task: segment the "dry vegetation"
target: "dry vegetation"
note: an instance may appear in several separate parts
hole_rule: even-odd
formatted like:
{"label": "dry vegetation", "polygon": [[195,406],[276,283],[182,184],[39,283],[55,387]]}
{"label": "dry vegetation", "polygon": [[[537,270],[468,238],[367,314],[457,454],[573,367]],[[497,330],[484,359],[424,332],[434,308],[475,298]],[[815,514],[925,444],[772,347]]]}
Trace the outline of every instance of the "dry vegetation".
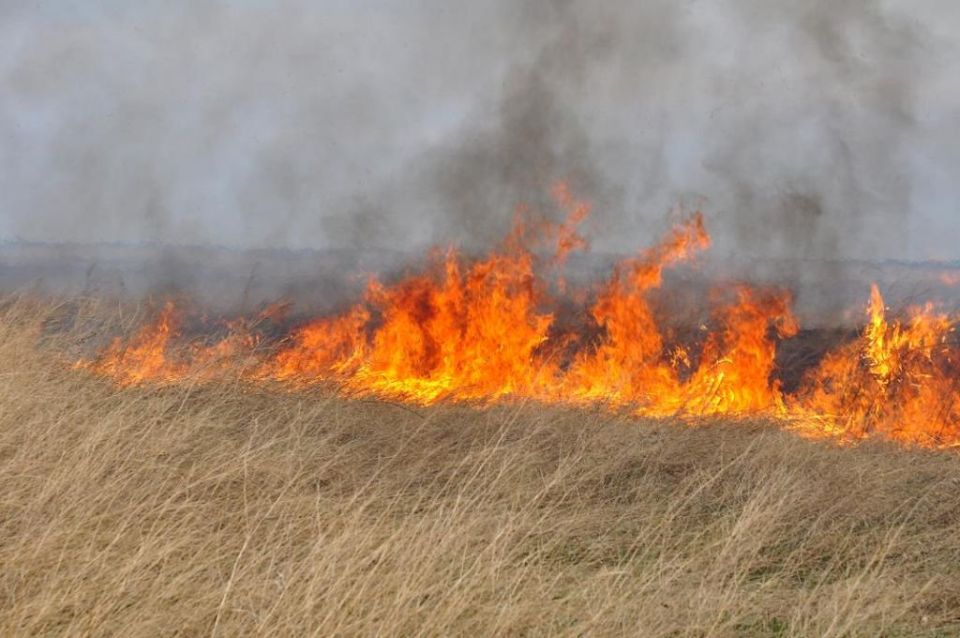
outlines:
{"label": "dry vegetation", "polygon": [[761,423],[710,423],[697,428],[525,405],[478,411],[460,407],[414,410],[388,403],[343,400],[319,393],[280,393],[230,383],[122,390],[63,365],[57,354],[87,337],[81,320],[66,332],[43,321],[63,310],[11,299],[0,321],[0,635],[416,635],[871,636],[956,635],[960,630],[960,458],[951,453],[909,451],[879,443],[844,449],[799,439]]}

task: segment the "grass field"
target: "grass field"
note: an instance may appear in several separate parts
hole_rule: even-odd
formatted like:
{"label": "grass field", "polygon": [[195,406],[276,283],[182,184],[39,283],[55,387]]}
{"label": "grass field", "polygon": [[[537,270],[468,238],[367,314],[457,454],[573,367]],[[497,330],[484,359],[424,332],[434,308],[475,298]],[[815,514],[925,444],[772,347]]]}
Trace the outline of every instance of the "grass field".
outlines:
{"label": "grass field", "polygon": [[695,427],[529,405],[506,406],[484,411],[456,406],[422,409],[366,400],[347,401],[323,392],[289,394],[228,383],[123,390],[71,368],[58,356],[88,337],[81,328],[48,330],[57,308],[10,300],[0,314],[0,635],[361,635],[948,636],[960,634],[960,458],[952,453],[907,450],[878,443],[845,448],[799,439],[763,422],[711,422]]}

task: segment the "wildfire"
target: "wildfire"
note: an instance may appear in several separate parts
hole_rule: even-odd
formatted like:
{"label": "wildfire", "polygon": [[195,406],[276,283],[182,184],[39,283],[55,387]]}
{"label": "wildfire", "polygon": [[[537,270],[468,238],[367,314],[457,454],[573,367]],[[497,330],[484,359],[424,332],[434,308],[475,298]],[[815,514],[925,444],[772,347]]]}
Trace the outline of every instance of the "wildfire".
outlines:
{"label": "wildfire", "polygon": [[821,415],[829,422],[830,429],[849,441],[873,435],[918,445],[937,447],[960,445],[960,352],[950,339],[956,323],[930,305],[911,308],[906,323],[887,320],[883,298],[875,284],[871,292],[867,324],[860,339],[846,345],[827,355],[820,366],[809,374],[796,400],[796,405],[809,413]]}
{"label": "wildfire", "polygon": [[[740,286],[717,292],[709,319],[693,342],[680,342],[655,309],[652,293],[662,287],[664,270],[695,260],[711,243],[699,212],[676,226],[661,242],[616,265],[609,279],[593,291],[570,291],[560,271],[568,253],[588,246],[577,230],[591,209],[560,184],[552,194],[567,218],[562,224],[532,223],[522,214],[500,247],[481,259],[468,259],[455,249],[435,253],[423,271],[389,284],[371,278],[361,300],[342,314],[315,319],[297,327],[280,341],[265,343],[256,325],[276,310],[270,309],[252,321],[240,320],[224,325],[219,340],[185,340],[177,307],[168,302],[155,319],[126,342],[118,339],[95,358],[76,365],[125,385],[177,383],[189,378],[208,382],[234,373],[247,382],[277,382],[298,387],[329,383],[352,395],[368,395],[426,405],[444,401],[465,401],[479,404],[528,399],[550,404],[597,405],[645,416],[690,419],[714,415],[773,418],[804,434],[850,442],[874,436],[929,447],[960,446],[960,350],[952,340],[955,321],[930,305],[911,309],[903,319],[889,319],[879,288],[872,288],[865,325],[859,337],[827,353],[790,394],[783,391],[777,359],[778,343],[799,334],[789,292]],[[570,307],[573,299],[586,299],[573,321],[559,321],[560,307]]]}
{"label": "wildfire", "polygon": [[[80,360],[74,366],[114,379],[120,386],[133,386],[148,382],[159,383],[177,383],[188,377],[203,380],[219,379],[229,371],[237,368],[238,363],[249,362],[254,358],[259,339],[250,328],[250,322],[240,319],[225,323],[225,336],[209,344],[195,340],[178,347],[173,343],[180,333],[181,317],[174,303],[167,300],[154,322],[143,327],[126,343],[120,338],[114,339],[111,344],[99,357],[92,361]],[[271,307],[259,315],[260,320],[275,310]]]}

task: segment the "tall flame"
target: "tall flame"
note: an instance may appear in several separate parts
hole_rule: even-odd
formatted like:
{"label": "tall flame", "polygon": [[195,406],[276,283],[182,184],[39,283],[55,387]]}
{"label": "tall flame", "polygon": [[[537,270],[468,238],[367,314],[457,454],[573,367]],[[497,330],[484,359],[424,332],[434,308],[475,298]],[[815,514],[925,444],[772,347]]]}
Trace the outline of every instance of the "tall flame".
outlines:
{"label": "tall flame", "polygon": [[936,312],[932,305],[910,309],[907,324],[887,320],[885,304],[878,287],[874,284],[868,308],[868,321],[860,339],[839,348],[826,356],[820,366],[808,375],[797,399],[797,405],[827,420],[830,430],[847,439],[857,439],[872,435],[924,446],[954,446],[960,444],[960,349],[950,342],[955,323],[946,315]]}
{"label": "tall flame", "polygon": [[665,358],[664,340],[647,299],[647,293],[661,285],[664,268],[688,259],[710,245],[710,239],[704,227],[702,215],[698,214],[690,220],[674,228],[665,240],[655,247],[645,251],[638,257],[618,264],[613,275],[600,292],[589,313],[604,335],[601,342],[592,350],[579,353],[563,379],[561,395],[579,402],[604,402],[617,406],[636,404],[642,411],[658,414],[674,412],[680,407],[680,384],[677,367]]}
{"label": "tall flame", "polygon": [[[241,362],[240,378],[250,382],[276,381],[296,387],[329,383],[350,394],[383,397],[425,405],[445,401],[492,402],[528,399],[552,404],[597,405],[653,417],[673,416],[682,420],[714,415],[770,417],[803,434],[852,441],[874,436],[929,447],[960,445],[960,350],[952,339],[955,321],[930,305],[910,309],[904,320],[890,319],[878,286],[872,287],[865,326],[859,337],[828,352],[791,393],[785,393],[778,377],[777,344],[799,332],[789,292],[740,285],[720,290],[709,320],[693,344],[676,341],[653,306],[652,293],[662,287],[664,270],[692,260],[711,245],[702,215],[697,213],[671,230],[661,242],[616,265],[609,279],[593,291],[570,291],[559,270],[570,253],[588,246],[578,229],[591,210],[561,183],[551,193],[566,217],[562,224],[532,223],[521,214],[501,247],[474,261],[453,249],[433,254],[425,270],[388,284],[371,278],[362,299],[343,313],[306,322],[267,349],[256,327],[261,317],[227,323],[222,339],[183,342],[180,316],[172,302],[164,306],[154,321],[125,342],[117,339],[94,359],[77,365],[126,386],[224,378]],[[583,298],[574,330],[558,319],[559,308]],[[540,256],[545,247],[552,253],[546,260]]]}

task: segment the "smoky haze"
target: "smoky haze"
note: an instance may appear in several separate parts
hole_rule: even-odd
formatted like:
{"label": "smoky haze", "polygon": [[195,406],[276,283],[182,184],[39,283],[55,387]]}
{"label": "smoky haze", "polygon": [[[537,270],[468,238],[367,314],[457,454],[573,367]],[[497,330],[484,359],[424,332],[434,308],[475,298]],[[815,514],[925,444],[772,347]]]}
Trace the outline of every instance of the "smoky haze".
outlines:
{"label": "smoky haze", "polygon": [[960,120],[960,86],[955,82],[960,50],[960,9],[953,0],[916,2],[868,0],[558,1],[455,3],[435,1],[149,1],[33,2],[4,0],[0,10],[0,239],[54,242],[149,242],[253,248],[418,248],[437,241],[482,247],[503,233],[519,201],[539,205],[552,182],[562,178],[595,206],[587,229],[597,250],[625,253],[650,242],[669,222],[671,206],[703,207],[720,254],[786,258],[957,259]]}

